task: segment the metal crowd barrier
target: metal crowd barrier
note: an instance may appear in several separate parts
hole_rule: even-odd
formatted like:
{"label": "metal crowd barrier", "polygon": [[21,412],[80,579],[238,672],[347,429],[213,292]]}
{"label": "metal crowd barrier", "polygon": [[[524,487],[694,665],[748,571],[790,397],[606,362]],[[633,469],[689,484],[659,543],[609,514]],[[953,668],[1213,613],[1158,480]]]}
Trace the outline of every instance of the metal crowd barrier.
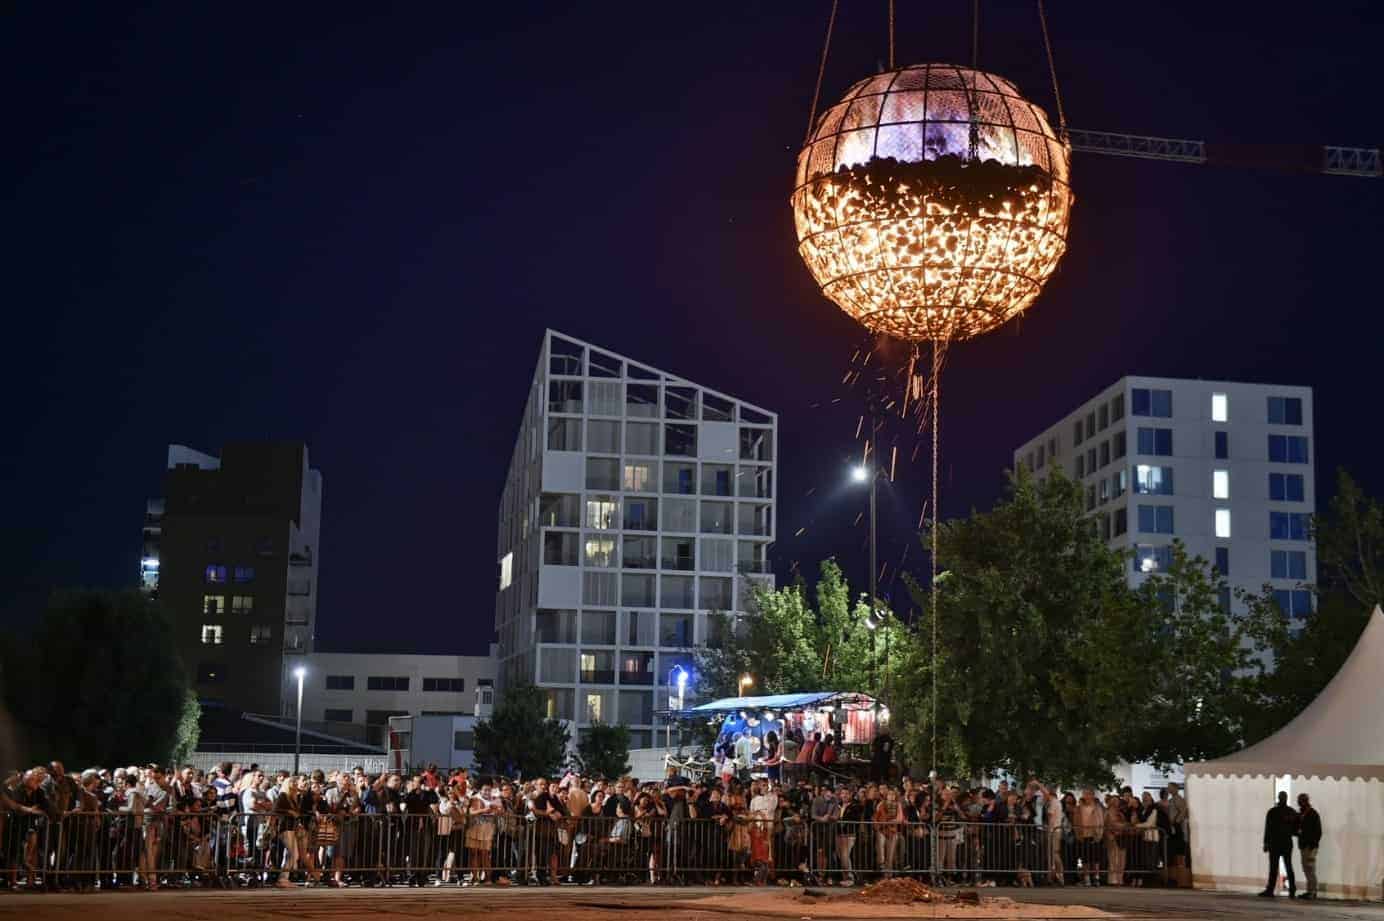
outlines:
{"label": "metal crowd barrier", "polygon": [[272,814],[162,813],[71,813],[55,823],[41,817],[9,814],[0,828],[0,860],[6,885],[57,888],[117,888],[136,885],[229,886],[283,885],[282,880],[361,885],[509,882],[686,883],[853,878],[862,881],[885,875],[922,875],[935,885],[969,885],[988,880],[1024,883],[1077,882],[1094,878],[1113,885],[1139,878],[1164,879],[1168,868],[1167,839],[1152,827],[1057,830],[1017,823],[902,823],[774,821],[753,817],[531,818],[512,816],[371,815],[284,817]]}

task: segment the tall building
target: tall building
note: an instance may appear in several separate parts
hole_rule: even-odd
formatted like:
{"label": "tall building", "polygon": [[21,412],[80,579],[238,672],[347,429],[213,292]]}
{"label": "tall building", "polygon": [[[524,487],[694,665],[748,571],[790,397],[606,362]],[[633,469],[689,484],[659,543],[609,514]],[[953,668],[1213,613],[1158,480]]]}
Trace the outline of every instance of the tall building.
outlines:
{"label": "tall building", "polygon": [[312,652],[315,623],[322,483],[321,473],[309,467],[307,447],[301,443],[242,442],[225,445],[219,459],[179,445],[169,445],[163,498],[150,501],[145,523],[141,578],[146,588],[151,586],[174,624],[177,645],[201,698],[245,711],[274,715],[291,713],[296,701],[295,665]]}
{"label": "tall building", "polygon": [[634,748],[651,745],[656,711],[667,706],[669,675],[678,664],[691,671],[693,647],[719,642],[724,613],[743,612],[752,582],[773,586],[766,552],[775,535],[776,414],[551,330],[545,334],[500,504],[498,541],[499,587],[496,604],[500,688],[525,680],[545,690],[550,716],[576,722],[577,729],[599,721],[630,726]]}
{"label": "tall building", "polygon": [[1223,572],[1229,584],[1256,593],[1269,583],[1285,613],[1301,619],[1312,611],[1308,586],[1316,580],[1316,553],[1309,526],[1315,508],[1312,389],[1304,387],[1129,376],[1119,380],[1015,451],[1014,462],[1041,476],[1058,467],[1083,486],[1085,507],[1110,545],[1134,550],[1129,575],[1131,585],[1168,566],[1174,537]]}

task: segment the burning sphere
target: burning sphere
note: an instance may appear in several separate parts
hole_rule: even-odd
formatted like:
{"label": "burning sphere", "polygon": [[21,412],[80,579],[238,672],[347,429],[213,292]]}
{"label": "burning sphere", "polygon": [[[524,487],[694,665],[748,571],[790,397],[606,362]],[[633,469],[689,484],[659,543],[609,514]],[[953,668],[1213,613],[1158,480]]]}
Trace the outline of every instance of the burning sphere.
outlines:
{"label": "burning sphere", "polygon": [[922,64],[880,74],[855,83],[841,101],[823,113],[799,155],[792,201],[800,254],[825,295],[871,331],[911,340],[961,340],[984,333],[1018,315],[1033,303],[1063,255],[1073,199],[1069,184],[1070,146],[1053,131],[1043,110],[1024,99],[1008,79],[953,65]]}

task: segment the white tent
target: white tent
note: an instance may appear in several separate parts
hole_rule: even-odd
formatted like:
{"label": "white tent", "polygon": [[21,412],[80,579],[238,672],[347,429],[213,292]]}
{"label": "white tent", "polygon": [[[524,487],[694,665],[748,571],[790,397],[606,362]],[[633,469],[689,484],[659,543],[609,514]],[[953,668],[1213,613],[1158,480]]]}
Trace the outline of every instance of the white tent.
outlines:
{"label": "white tent", "polygon": [[[1376,606],[1356,646],[1342,668],[1310,706],[1276,734],[1238,753],[1214,761],[1186,764],[1194,885],[1204,888],[1260,890],[1264,885],[1269,865],[1262,849],[1264,818],[1278,791],[1286,790],[1294,807],[1298,793],[1307,793],[1323,820],[1324,834],[1318,857],[1319,892],[1323,898],[1384,898],[1384,612]],[[1297,852],[1294,861],[1299,889],[1304,885]]]}

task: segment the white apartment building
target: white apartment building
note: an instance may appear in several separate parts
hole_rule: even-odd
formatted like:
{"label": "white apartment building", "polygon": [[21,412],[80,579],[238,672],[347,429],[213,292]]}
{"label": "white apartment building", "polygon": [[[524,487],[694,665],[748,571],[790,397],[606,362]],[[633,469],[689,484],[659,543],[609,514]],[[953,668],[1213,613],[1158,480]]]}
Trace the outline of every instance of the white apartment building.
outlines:
{"label": "white apartment building", "polygon": [[304,659],[303,719],[314,724],[363,724],[369,727],[386,727],[393,716],[489,717],[493,700],[496,671],[495,645],[488,656],[370,653],[366,654],[315,652]]}
{"label": "white apartment building", "polygon": [[1312,390],[1307,387],[1129,376],[1118,381],[1016,450],[1013,461],[1040,476],[1059,466],[1085,489],[1085,507],[1110,545],[1134,550],[1129,577],[1132,585],[1169,564],[1172,539],[1180,539],[1191,555],[1203,557],[1224,573],[1230,585],[1258,593],[1268,583],[1285,612],[1299,619],[1311,612],[1311,594],[1306,588],[1316,580],[1316,554],[1309,527],[1315,507]]}
{"label": "white apartment building", "polygon": [[500,505],[498,544],[499,584],[496,607],[501,686],[527,680],[545,690],[550,717],[573,721],[578,728],[600,722],[630,726],[633,748],[650,746],[657,710],[667,707],[669,673],[679,665],[691,671],[694,647],[718,642],[723,613],[743,612],[752,582],[773,586],[766,553],[775,535],[776,414],[549,329],[533,380]]}

